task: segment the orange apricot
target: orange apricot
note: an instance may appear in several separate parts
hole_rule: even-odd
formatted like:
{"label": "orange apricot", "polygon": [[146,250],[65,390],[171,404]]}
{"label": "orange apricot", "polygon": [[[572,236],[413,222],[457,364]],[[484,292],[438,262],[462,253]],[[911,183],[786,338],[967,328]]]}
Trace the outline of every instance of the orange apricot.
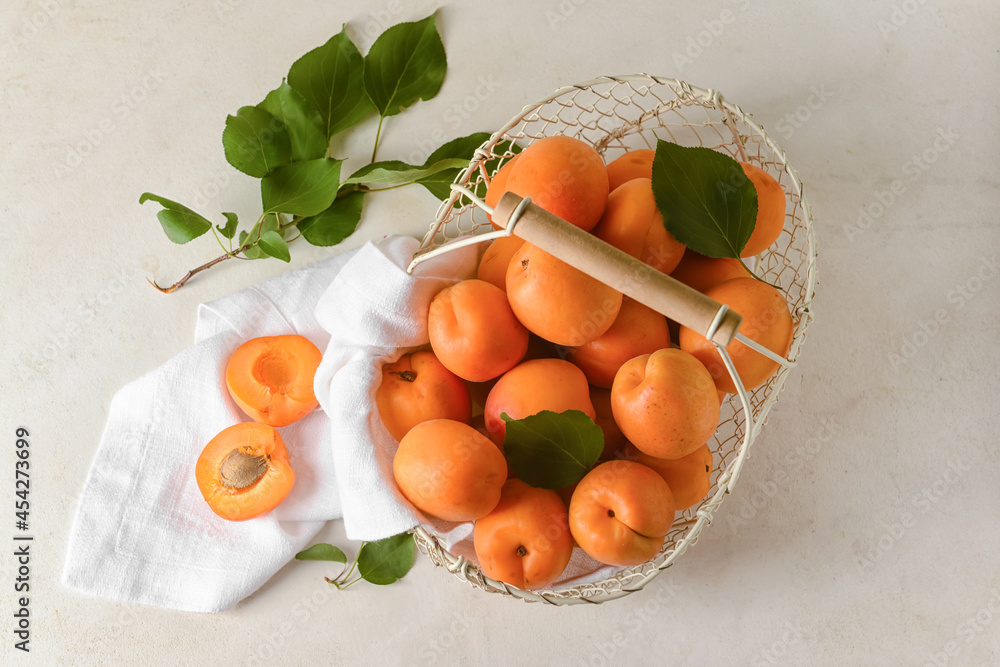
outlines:
{"label": "orange apricot", "polygon": [[519,154],[517,162],[512,168],[506,183],[507,190],[523,197],[530,197],[536,205],[585,230],[591,230],[601,217],[609,192],[607,170],[600,156],[591,145],[581,140],[565,136],[550,136],[535,141]]}
{"label": "orange apricot", "polygon": [[500,237],[493,241],[486,250],[480,262],[477,273],[477,279],[488,282],[506,292],[506,273],[512,257],[515,253],[524,243],[523,239],[515,236]]}
{"label": "orange apricot", "polygon": [[608,460],[612,458],[627,445],[627,441],[614,419],[611,403],[611,389],[591,386],[590,391],[590,398],[596,414],[594,421],[601,428],[604,441],[604,449],[601,455],[600,460]]}
{"label": "orange apricot", "polygon": [[609,194],[605,210],[600,221],[592,231],[594,235],[622,251],[641,260],[658,271],[669,274],[676,268],[685,251],[685,246],[675,239],[667,230],[654,198],[650,178],[640,178],[625,182]]}
{"label": "orange apricot", "polygon": [[687,249],[678,265],[670,275],[674,278],[700,292],[704,293],[716,285],[730,279],[740,277],[752,277],[739,260],[732,258],[710,258]]}
{"label": "orange apricot", "polygon": [[295,475],[290,463],[287,449],[278,431],[272,426],[255,422],[244,422],[225,428],[208,443],[197,460],[195,472],[199,490],[211,509],[219,516],[230,521],[241,521],[253,518],[274,509],[286,498],[294,485]]}
{"label": "orange apricot", "polygon": [[616,460],[600,464],[584,476],[574,491],[569,505],[569,522],[571,533],[581,548],[589,555],[602,563],[618,566],[638,565],[652,559],[660,550],[673,523],[675,510],[673,497],[669,487],[662,477],[649,467],[632,461]]}
{"label": "orange apricot", "polygon": [[317,407],[318,403],[313,391],[313,378],[323,355],[318,348],[306,338],[296,335],[253,338],[240,346],[229,360],[226,371],[226,382],[229,393],[238,406],[255,421],[277,427],[285,426],[301,419]]}
{"label": "orange apricot", "polygon": [[786,200],[784,191],[780,185],[769,173],[754,165],[740,162],[744,172],[753,183],[757,191],[758,211],[755,227],[750,237],[741,253],[741,257],[749,257],[758,255],[775,242],[782,232],[785,218]]}
{"label": "orange apricot", "polygon": [[511,259],[506,277],[507,293],[511,308],[519,321],[529,330],[548,341],[559,345],[580,346],[603,335],[612,325],[623,302],[621,293],[531,244],[525,242]]}
{"label": "orange apricot", "polygon": [[528,332],[515,316],[504,292],[496,286],[481,280],[465,280],[442,290],[431,300],[428,317],[428,330],[431,347],[437,357],[446,368],[460,377],[471,382],[483,382],[499,376],[514,366],[523,358],[528,346]]}
{"label": "orange apricot", "polygon": [[656,458],[675,459],[685,456],[699,447],[712,437],[718,425],[720,408],[716,387],[711,375],[698,359],[685,351],[669,348],[634,358],[623,365],[616,376],[612,390],[612,408],[615,420],[628,440],[640,450]]}
{"label": "orange apricot", "polygon": [[[507,193],[507,183],[512,169],[520,154],[517,154],[508,160],[493,176],[489,182],[484,200],[486,204],[492,208],[496,206],[503,194]],[[492,216],[488,216],[494,228],[500,229],[499,225],[492,222]]]}
{"label": "orange apricot", "polygon": [[376,402],[381,420],[393,437],[398,441],[416,424],[432,419],[444,418],[468,423],[471,411],[469,392],[463,380],[445,368],[432,352],[421,351],[402,356],[398,361],[382,366],[382,381],[376,392]]}
{"label": "orange apricot", "polygon": [[509,371],[500,378],[487,397],[484,414],[486,427],[493,441],[498,444],[503,443],[506,429],[502,414],[506,413],[513,419],[522,419],[544,410],[563,412],[567,410],[580,410],[593,419],[597,417],[590,399],[588,383],[582,371],[569,362],[559,359],[537,359],[524,362]]}
{"label": "orange apricot", "polygon": [[607,170],[609,181],[609,190],[613,191],[622,184],[636,178],[642,178],[651,179],[652,173],[652,167],[655,151],[651,149],[637,149],[628,152],[607,164]]}
{"label": "orange apricot", "polygon": [[[786,300],[780,291],[768,284],[752,278],[736,278],[723,282],[707,291],[706,295],[719,302],[727,305],[744,318],[739,330],[743,335],[781,356],[787,356],[793,333],[793,323]],[[729,393],[736,393],[736,387],[715,346],[699,333],[682,326],[679,335],[680,348],[692,354],[708,368],[718,389]],[[779,364],[773,361],[737,340],[733,340],[726,348],[746,389],[751,390],[761,385],[779,368]]]}
{"label": "orange apricot", "polygon": [[503,455],[493,442],[468,424],[446,419],[436,419],[416,424],[401,440],[393,460],[393,476],[402,495],[419,509],[430,516],[449,521],[473,521],[489,514],[500,500],[501,489],[507,476],[507,464]]}
{"label": "orange apricot", "polygon": [[666,317],[633,299],[626,297],[612,326],[600,337],[581,346],[570,349],[567,355],[568,360],[582,369],[591,385],[607,388],[611,387],[618,369],[629,359],[671,346]]}
{"label": "orange apricot", "polygon": [[511,479],[503,486],[500,502],[490,514],[476,521],[473,538],[475,551],[483,573],[487,576],[523,589],[537,589],[547,586],[557,580],[568,564],[572,554],[573,544],[568,522],[566,506],[556,491],[532,487],[517,479]]}
{"label": "orange apricot", "polygon": [[648,455],[631,445],[626,448],[624,458],[643,464],[657,472],[667,483],[671,490],[675,503],[675,509],[680,511],[693,506],[705,498],[711,486],[711,473],[713,465],[713,457],[710,448],[705,444],[684,457],[673,460],[660,459]]}

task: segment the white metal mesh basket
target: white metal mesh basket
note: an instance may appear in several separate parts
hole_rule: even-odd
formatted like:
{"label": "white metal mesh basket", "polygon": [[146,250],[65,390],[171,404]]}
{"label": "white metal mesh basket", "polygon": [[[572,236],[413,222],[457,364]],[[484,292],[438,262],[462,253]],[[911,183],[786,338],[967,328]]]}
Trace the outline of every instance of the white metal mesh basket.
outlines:
{"label": "white metal mesh basket", "polygon": [[[812,313],[810,308],[816,281],[816,250],[811,211],[802,194],[802,185],[779,147],[750,116],[715,92],[674,79],[643,74],[600,78],[560,89],[547,98],[528,106],[483,144],[454,184],[484,194],[488,176],[492,176],[512,155],[508,143],[514,141],[522,147],[549,135],[567,135],[589,142],[609,161],[635,148],[655,148],[657,138],[688,146],[700,146],[724,152],[737,159],[755,164],[770,173],[784,189],[787,201],[784,229],[778,241],[756,259],[755,273],[785,292],[795,325],[788,360],[797,359]],[[714,459],[709,495],[698,505],[678,513],[660,553],[646,564],[624,568],[602,581],[549,590],[525,591],[484,576],[472,561],[448,552],[429,527],[418,527],[414,532],[418,546],[434,563],[446,567],[461,579],[486,591],[553,604],[596,603],[621,597],[639,590],[695,543],[726,495],[732,491],[748,451],[787,377],[789,367],[783,367],[761,386],[745,394],[752,419],[748,420],[740,397],[732,394],[723,404],[720,425],[710,446]],[[415,260],[457,239],[491,228],[485,213],[457,189],[449,200],[443,202]]]}

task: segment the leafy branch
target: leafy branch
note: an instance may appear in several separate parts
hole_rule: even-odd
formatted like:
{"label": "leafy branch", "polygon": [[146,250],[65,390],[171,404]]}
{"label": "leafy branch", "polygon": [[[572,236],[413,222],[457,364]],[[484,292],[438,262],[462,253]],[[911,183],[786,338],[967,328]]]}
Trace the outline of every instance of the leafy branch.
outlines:
{"label": "leafy branch", "polygon": [[[295,555],[297,560],[316,560],[343,563],[346,568],[334,579],[324,577],[327,582],[342,590],[363,579],[377,585],[387,585],[393,583],[407,574],[414,564],[416,549],[413,537],[408,531],[377,541],[363,542],[350,567],[346,567],[347,556],[340,548],[326,543],[319,543]],[[350,579],[356,568],[359,576]]]}
{"label": "leafy branch", "polygon": [[[301,237],[315,246],[334,246],[353,234],[361,220],[365,195],[418,183],[441,200],[450,196],[448,186],[490,134],[477,133],[451,141],[433,152],[422,166],[394,160],[375,162],[385,120],[422,100],[430,100],[440,91],[447,69],[445,50],[432,15],[420,21],[392,26],[379,36],[364,57],[344,30],[297,60],[279,86],[267,94],[259,104],[242,107],[227,118],[222,138],[226,159],[235,169],[260,180],[262,212],[249,230],[241,230],[236,213],[224,212],[225,224],[215,225],[207,218],[177,202],[148,192],[141,195],[139,204],[151,201],[162,205],[156,216],[169,239],[181,245],[212,231],[224,254],[188,271],[182,278],[166,288],[149,281],[164,294],[176,291],[196,275],[228,259],[250,260],[271,257],[290,262],[289,244]],[[331,140],[377,112],[379,120],[370,163],[341,180],[342,159],[330,157]]]}

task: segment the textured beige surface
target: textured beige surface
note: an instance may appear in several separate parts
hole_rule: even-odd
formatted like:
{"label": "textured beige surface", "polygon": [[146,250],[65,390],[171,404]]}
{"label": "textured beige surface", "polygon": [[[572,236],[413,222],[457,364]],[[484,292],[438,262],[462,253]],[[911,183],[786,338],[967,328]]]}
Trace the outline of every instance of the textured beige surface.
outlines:
{"label": "textured beige surface", "polygon": [[[301,2],[282,12],[273,1],[90,3],[13,0],[0,8],[0,207],[0,291],[6,304],[0,322],[0,480],[0,545],[12,544],[14,427],[32,429],[32,664],[723,664],[996,664],[1000,659],[1000,491],[996,453],[1000,292],[997,92],[1000,74],[995,35],[1000,13],[992,2],[614,3],[578,0],[449,4],[438,15],[451,69],[439,97],[387,122],[380,156],[419,162],[445,139],[500,126],[524,105],[565,84],[602,75],[648,71],[719,89],[772,132],[798,170],[815,211],[820,247],[817,310],[804,352],[732,495],[695,547],[641,594],[597,608],[550,609],[483,595],[421,560],[405,581],[387,588],[359,585],[340,593],[324,584],[325,564],[293,563],[234,611],[214,616],[186,614],[80,596],[58,584],[72,513],[115,389],[177,353],[192,341],[195,306],[288,269],[277,261],[223,265],[169,298],[153,292],[144,277],[169,281],[217,251],[210,237],[176,247],[158,229],[153,206],[139,207],[137,195],[148,189],[212,213],[229,209],[249,218],[258,204],[255,182],[227,166],[219,139],[225,116],[273,89],[294,59],[348,24],[364,50],[385,25],[426,15],[436,3]],[[393,232],[422,234],[436,207],[427,192],[413,187],[370,200],[362,229],[344,248]],[[12,555],[3,555],[0,566],[0,663],[27,664],[26,656],[12,650]],[[371,122],[337,152],[365,156],[375,129]],[[295,246],[293,267],[337,252]],[[335,522],[320,537],[344,543]]]}

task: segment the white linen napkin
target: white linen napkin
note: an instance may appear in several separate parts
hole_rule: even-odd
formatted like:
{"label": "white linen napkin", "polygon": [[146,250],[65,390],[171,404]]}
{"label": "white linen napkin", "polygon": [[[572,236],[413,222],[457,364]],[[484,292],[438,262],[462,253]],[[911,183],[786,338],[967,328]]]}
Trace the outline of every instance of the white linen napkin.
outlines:
{"label": "white linen napkin", "polygon": [[324,348],[329,335],[316,323],[313,313],[317,300],[352,254],[342,254],[305,270],[295,271],[199,307],[195,344],[162,366],[119,389],[111,402],[107,423],[82,492],[71,533],[63,576],[64,585],[94,595],[191,611],[221,612],[257,589],[313,537],[328,519],[341,516],[328,442],[329,420],[318,410],[296,424],[279,429],[288,449],[297,480],[291,493],[275,511],[247,522],[228,522],[212,513],[198,490],[194,473],[195,462],[208,441],[227,426],[249,420],[229,398],[223,377],[229,357],[243,341],[258,336],[298,333]]}

